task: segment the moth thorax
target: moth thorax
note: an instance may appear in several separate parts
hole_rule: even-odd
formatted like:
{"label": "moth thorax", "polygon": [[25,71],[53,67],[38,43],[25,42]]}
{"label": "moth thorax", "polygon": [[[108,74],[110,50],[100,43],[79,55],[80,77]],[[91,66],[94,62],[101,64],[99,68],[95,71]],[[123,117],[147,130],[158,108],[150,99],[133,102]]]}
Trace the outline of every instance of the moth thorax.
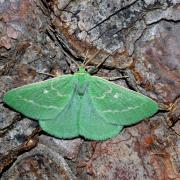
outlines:
{"label": "moth thorax", "polygon": [[84,96],[84,95],[86,92],[88,88],[88,82],[84,82],[86,83],[80,84],[82,83],[78,84],[77,88],[77,92],[79,96]]}

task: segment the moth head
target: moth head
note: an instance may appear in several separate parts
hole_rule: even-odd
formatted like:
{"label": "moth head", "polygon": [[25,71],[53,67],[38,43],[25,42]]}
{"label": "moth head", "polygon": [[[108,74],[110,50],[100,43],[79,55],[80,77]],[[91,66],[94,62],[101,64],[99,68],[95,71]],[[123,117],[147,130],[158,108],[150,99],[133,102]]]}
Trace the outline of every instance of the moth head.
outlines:
{"label": "moth head", "polygon": [[78,72],[79,73],[87,73],[87,71],[85,67],[84,66],[80,66]]}

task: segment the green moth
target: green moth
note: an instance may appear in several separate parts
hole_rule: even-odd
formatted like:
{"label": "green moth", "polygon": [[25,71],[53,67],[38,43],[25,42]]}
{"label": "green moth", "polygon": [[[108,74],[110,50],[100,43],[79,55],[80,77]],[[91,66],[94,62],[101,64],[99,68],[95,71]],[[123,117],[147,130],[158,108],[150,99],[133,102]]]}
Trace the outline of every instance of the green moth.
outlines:
{"label": "green moth", "polygon": [[124,126],[132,125],[144,119],[153,115],[158,110],[158,106],[156,102],[145,96],[136,92],[117,85],[102,78],[96,76],[92,76],[86,71],[84,67],[80,67],[78,72],[72,75],[71,74],[58,77],[48,80],[20,87],[7,92],[4,97],[4,102],[12,108],[28,117],[39,121],[41,128],[48,133],[56,137],[65,139],[72,138],[79,136],[82,136],[87,139],[96,140],[105,140],[117,135],[122,130]]}

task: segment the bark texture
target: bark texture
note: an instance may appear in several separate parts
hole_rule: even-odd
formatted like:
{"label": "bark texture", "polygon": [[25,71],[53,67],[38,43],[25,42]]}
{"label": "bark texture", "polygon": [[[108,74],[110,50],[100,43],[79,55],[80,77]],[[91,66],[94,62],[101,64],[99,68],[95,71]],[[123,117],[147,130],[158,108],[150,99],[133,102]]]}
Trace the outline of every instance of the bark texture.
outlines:
{"label": "bark texture", "polygon": [[[126,0],[122,1],[114,0],[95,0],[55,0],[51,1],[41,0],[0,0],[0,7],[0,172],[0,178],[4,180],[9,179],[82,179],[163,180],[180,179],[180,123],[179,119],[180,109],[180,101],[179,97],[180,83],[180,0]],[[37,73],[65,74],[74,72],[78,69],[73,60],[80,64],[86,59],[93,57],[99,51],[88,66],[98,65],[106,57],[111,54],[96,74],[108,78],[126,76],[130,78],[114,82],[138,91],[154,99],[160,104],[161,110],[154,116],[134,126],[128,127],[115,138],[102,142],[92,142],[79,138],[72,140],[63,140],[54,138],[38,130],[38,123],[21,116],[5,105],[2,101],[3,94],[8,90],[22,85],[46,79],[47,75]]]}

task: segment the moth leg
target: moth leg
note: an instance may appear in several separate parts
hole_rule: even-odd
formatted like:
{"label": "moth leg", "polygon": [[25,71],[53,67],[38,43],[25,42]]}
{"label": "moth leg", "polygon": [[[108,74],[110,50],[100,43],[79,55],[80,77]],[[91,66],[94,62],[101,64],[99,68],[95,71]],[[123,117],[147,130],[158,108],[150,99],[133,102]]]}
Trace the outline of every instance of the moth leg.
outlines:
{"label": "moth leg", "polygon": [[116,77],[101,77],[104,79],[111,81],[115,81],[121,79],[126,79],[130,77],[128,76],[118,76]]}
{"label": "moth leg", "polygon": [[50,73],[41,72],[39,71],[35,71],[39,74],[41,74],[46,75],[52,77],[58,77],[58,75],[54,75]]}

